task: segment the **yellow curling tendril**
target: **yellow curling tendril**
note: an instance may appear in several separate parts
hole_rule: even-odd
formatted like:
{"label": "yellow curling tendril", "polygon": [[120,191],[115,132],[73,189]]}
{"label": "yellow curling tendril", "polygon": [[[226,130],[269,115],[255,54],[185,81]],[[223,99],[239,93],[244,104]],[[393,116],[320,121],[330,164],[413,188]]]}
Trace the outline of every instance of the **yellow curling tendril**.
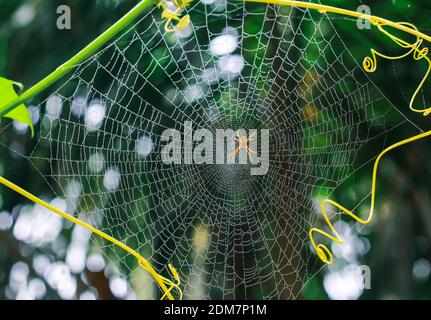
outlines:
{"label": "yellow curling tendril", "polygon": [[[409,50],[404,54],[397,56],[391,56],[383,54],[374,49],[371,49],[371,57],[366,57],[363,62],[363,67],[366,72],[372,73],[377,70],[377,57],[392,60],[399,60],[407,57],[412,54],[415,61],[426,60],[428,64],[428,69],[419,85],[412,96],[408,107],[414,112],[421,113],[425,116],[431,115],[431,108],[415,108],[414,105],[417,97],[423,87],[431,72],[431,61],[428,56],[429,52],[428,48],[421,48],[424,41],[431,42],[431,36],[420,32],[416,26],[410,23],[404,22],[395,22],[379,17],[327,5],[319,4],[311,2],[287,0],[243,0],[247,2],[270,3],[294,7],[304,8],[317,11],[322,14],[337,14],[367,20],[377,27],[380,31],[401,47]],[[324,199],[321,204],[322,213],[326,223],[332,233],[331,234],[318,228],[312,228],[309,232],[309,236],[312,244],[318,256],[324,263],[333,264],[333,255],[327,246],[323,244],[317,244],[314,239],[313,234],[317,233],[339,244],[344,244],[344,241],[335,229],[329,218],[326,208],[326,203],[334,206],[361,224],[368,224],[372,219],[375,206],[375,198],[377,174],[379,163],[381,159],[386,153],[399,147],[424,138],[431,136],[431,130],[403,140],[390,146],[380,153],[376,159],[374,166],[372,178],[371,197],[371,208],[367,219],[362,219],[351,211],[331,199]],[[416,42],[410,43],[397,37],[383,28],[388,27],[397,29],[407,34],[416,36]]]}
{"label": "yellow curling tendril", "polygon": [[332,205],[354,219],[358,222],[365,225],[370,223],[372,219],[375,207],[376,186],[377,174],[380,161],[385,154],[392,150],[415,141],[431,136],[431,131],[425,132],[398,142],[390,146],[380,153],[376,159],[374,165],[372,176],[371,199],[371,204],[368,218],[362,220],[360,217],[333,200],[325,199],[321,202],[321,208],[323,216],[327,225],[333,234],[324,231],[318,228],[312,228],[309,232],[309,236],[318,256],[324,263],[331,264],[333,263],[333,256],[328,247],[323,244],[316,244],[313,235],[314,233],[318,233],[331,240],[343,246],[344,242],[343,239],[335,229],[329,218],[326,207],[326,203]]}
{"label": "yellow curling tendril", "polygon": [[[165,28],[164,26],[166,32],[171,33],[186,28],[191,22],[190,16],[188,14],[182,17],[180,17],[181,12],[190,4],[191,0],[174,0],[170,1],[178,8],[174,11],[169,10],[167,6],[163,0],[158,3],[158,7],[161,7],[163,10],[162,15],[162,19],[166,19]],[[174,21],[178,22],[174,25]]]}
{"label": "yellow curling tendril", "polygon": [[[431,71],[431,61],[428,55],[430,50],[427,47],[421,48],[424,40],[417,35],[415,43],[410,43],[390,33],[384,29],[384,24],[371,20],[371,22],[383,33],[402,48],[409,49],[406,53],[398,56],[390,56],[379,52],[374,49],[371,49],[371,56],[365,58],[363,62],[363,67],[366,72],[372,73],[377,70],[377,57],[383,58],[389,60],[399,60],[407,57],[413,54],[413,58],[417,61],[425,59],[428,64],[428,68],[422,80],[412,96],[408,107],[414,112],[421,113],[425,116],[428,116],[431,112],[431,108],[422,108],[418,109],[414,107],[415,102],[417,97],[429,76]],[[417,27],[410,23],[404,22],[400,22],[399,25],[405,26],[413,30],[418,31]]]}
{"label": "yellow curling tendril", "polygon": [[[371,198],[371,205],[369,214],[367,219],[362,219],[357,215],[340,204],[330,199],[324,199],[321,203],[321,208],[324,219],[332,234],[317,228],[310,229],[309,236],[312,244],[318,256],[325,264],[333,264],[333,255],[329,249],[325,244],[317,244],[312,234],[317,233],[343,246],[344,241],[331,222],[327,212],[326,205],[332,205],[358,222],[364,225],[369,224],[372,220],[375,207],[376,186],[377,174],[380,161],[383,156],[390,151],[412,142],[431,136],[431,131],[422,133],[395,143],[387,148],[379,154],[375,161],[372,175]],[[397,37],[384,29],[385,24],[376,21],[372,18],[369,20],[384,34],[401,47],[409,50],[404,54],[397,56],[390,56],[379,52],[371,48],[371,56],[365,58],[363,62],[363,67],[366,72],[372,73],[377,70],[377,57],[383,58],[389,60],[399,60],[407,57],[412,54],[414,59],[417,61],[424,59],[428,62],[428,68],[426,74],[415,91],[409,103],[409,107],[412,111],[423,114],[423,116],[428,116],[431,112],[431,108],[424,108],[418,109],[414,107],[417,96],[423,87],[431,71],[431,61],[428,56],[429,52],[428,48],[421,48],[424,41],[419,35],[414,43],[410,43]],[[418,33],[418,29],[412,24],[405,22],[400,22],[399,25],[410,28]]]}
{"label": "yellow curling tendril", "polygon": [[[399,60],[407,57],[412,54],[414,59],[418,61],[425,59],[428,64],[428,70],[411,98],[409,106],[412,111],[421,113],[425,116],[431,115],[431,108],[418,109],[414,107],[415,101],[431,72],[431,61],[428,56],[429,52],[428,48],[421,48],[425,39],[431,41],[430,37],[420,33],[414,25],[406,22],[396,23],[381,18],[364,15],[338,8],[308,2],[284,0],[245,0],[251,2],[260,2],[294,6],[318,10],[322,15],[328,12],[368,19],[382,32],[402,48],[408,49],[407,53],[397,56],[388,56],[371,48],[371,56],[364,59],[363,66],[366,72],[372,73],[377,70],[377,57],[392,60]],[[30,200],[74,223],[83,227],[95,234],[116,245],[135,257],[142,268],[150,273],[163,292],[161,299],[174,299],[172,292],[176,291],[180,300],[184,296],[180,287],[180,278],[175,268],[171,264],[167,265],[175,282],[157,273],[148,261],[137,252],[126,245],[105,233],[47,203],[2,177],[0,177],[0,183],[13,190]],[[326,209],[327,204],[334,206],[361,224],[368,224],[372,220],[375,204],[377,174],[380,161],[385,154],[397,148],[415,141],[431,136],[431,130],[403,140],[388,147],[378,155],[375,162],[372,176],[371,199],[371,208],[367,219],[362,219],[351,211],[331,199],[324,199],[321,204],[322,213],[326,223],[332,234],[317,228],[312,228],[309,232],[309,236],[319,258],[325,263],[329,264],[333,263],[333,255],[327,246],[323,244],[317,244],[313,237],[315,232],[339,244],[345,243],[331,222]],[[157,5],[163,9],[162,19],[166,19],[165,28],[166,32],[172,32],[186,28],[191,22],[188,14],[180,18],[181,12],[190,4],[190,0],[171,0],[177,9],[173,12],[169,10],[166,4],[161,0]],[[385,26],[393,27],[416,36],[416,42],[410,43],[397,37],[385,30]]]}
{"label": "yellow curling tendril", "polygon": [[65,219],[86,229],[121,248],[136,258],[140,266],[145,270],[149,272],[159,286],[163,293],[161,300],[168,298],[170,301],[175,299],[172,293],[173,289],[177,291],[179,300],[183,299],[183,294],[179,284],[181,284],[179,275],[175,268],[170,263],[168,266],[171,273],[175,281],[170,280],[156,272],[150,263],[137,252],[121,242],[105,233],[95,228],[87,223],[72,216],[49,204],[11,182],[0,176],[0,183],[8,188],[13,190],[33,202],[59,215]]}
{"label": "yellow curling tendril", "polygon": [[[11,189],[37,204],[59,215],[65,219],[86,229],[121,248],[136,258],[139,266],[151,274],[163,293],[161,300],[165,299],[174,300],[175,298],[172,292],[177,291],[177,296],[180,300],[184,297],[180,286],[181,282],[177,270],[171,264],[167,265],[174,280],[173,281],[159,274],[146,259],[133,249],[121,242],[105,233],[95,228],[89,224],[74,217],[51,205],[23,189],[6,179],[0,176],[0,183],[6,187]],[[163,8],[162,19],[167,19],[165,26],[166,32],[172,32],[183,29],[190,24],[190,16],[186,15],[180,18],[181,11],[190,4],[191,0],[170,0],[178,8],[173,12],[168,9],[165,3],[161,0],[157,6]],[[71,65],[66,67],[62,66],[58,70],[72,69],[76,65]],[[177,21],[177,25],[173,26],[173,21]]]}

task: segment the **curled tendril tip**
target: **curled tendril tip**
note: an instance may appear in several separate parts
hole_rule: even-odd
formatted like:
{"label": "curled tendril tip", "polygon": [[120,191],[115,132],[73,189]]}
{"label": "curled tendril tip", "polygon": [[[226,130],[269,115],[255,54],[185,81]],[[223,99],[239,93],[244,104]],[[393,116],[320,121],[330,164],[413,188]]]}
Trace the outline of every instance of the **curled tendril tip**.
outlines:
{"label": "curled tendril tip", "polygon": [[[379,163],[382,157],[388,152],[403,145],[431,136],[431,130],[412,137],[400,141],[387,148],[378,155],[375,162],[372,176],[371,197],[371,208],[367,219],[363,220],[359,216],[332,200],[328,199],[324,199],[321,203],[321,209],[326,225],[329,229],[329,233],[319,228],[312,228],[309,232],[309,237],[319,259],[326,264],[333,264],[333,255],[329,248],[324,244],[317,244],[314,238],[314,234],[316,233],[338,244],[343,245],[344,241],[330,220],[326,207],[327,204],[331,205],[361,224],[365,225],[371,222],[373,215],[375,204],[375,198],[377,174]],[[416,108],[414,105],[417,97],[431,73],[431,61],[429,57],[429,48],[423,47],[424,39],[416,36],[416,41],[412,43],[404,40],[396,36],[385,29],[385,25],[378,22],[374,19],[370,19],[370,22],[378,28],[378,30],[384,34],[402,48],[407,49],[407,52],[397,56],[390,56],[382,53],[374,49],[370,49],[371,55],[364,58],[362,65],[365,71],[369,73],[374,73],[377,69],[377,58],[381,58],[389,60],[400,60],[411,55],[415,61],[425,60],[428,65],[428,69],[411,98],[409,103],[409,107],[413,112],[420,113],[425,117],[431,114],[431,107]],[[418,32],[418,30],[415,25],[405,22],[397,23]]]}
{"label": "curled tendril tip", "polygon": [[[416,41],[412,43],[398,37],[386,30],[385,25],[375,22],[373,24],[377,26],[378,30],[384,34],[395,43],[402,48],[407,49],[406,53],[396,56],[392,56],[384,54],[374,49],[371,49],[371,55],[366,57],[363,61],[363,67],[366,72],[371,73],[375,72],[377,69],[377,58],[380,58],[388,60],[401,60],[411,55],[415,61],[425,60],[428,64],[428,68],[420,83],[411,97],[409,104],[409,108],[414,112],[421,113],[425,116],[431,115],[431,107],[424,107],[420,108],[414,107],[418,96],[429,76],[431,72],[431,61],[429,55],[429,47],[423,47],[424,39],[416,36]],[[416,31],[418,31],[417,27],[412,24],[405,22],[400,22],[398,24]]]}
{"label": "curled tendril tip", "polygon": [[[185,28],[190,25],[191,21],[190,15],[187,14],[181,17],[181,13],[186,7],[190,5],[191,0],[175,0],[169,1],[177,8],[173,11],[171,11],[163,0],[161,0],[157,6],[162,8],[163,11],[161,16],[163,20],[166,20],[165,27],[164,27],[166,32],[171,33]],[[175,20],[176,24],[173,24]]]}

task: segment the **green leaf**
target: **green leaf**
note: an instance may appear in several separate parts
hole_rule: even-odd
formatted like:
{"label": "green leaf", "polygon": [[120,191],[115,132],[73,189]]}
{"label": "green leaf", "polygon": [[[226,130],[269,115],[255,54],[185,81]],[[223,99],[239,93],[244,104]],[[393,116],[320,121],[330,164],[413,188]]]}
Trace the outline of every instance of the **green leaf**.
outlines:
{"label": "green leaf", "polygon": [[[16,99],[18,96],[15,90],[16,85],[21,91],[23,88],[23,84],[16,82],[0,77],[0,113],[6,105]],[[34,130],[29,111],[23,103],[13,110],[8,113],[4,116],[13,120],[27,124],[31,128],[32,137],[34,134]]]}

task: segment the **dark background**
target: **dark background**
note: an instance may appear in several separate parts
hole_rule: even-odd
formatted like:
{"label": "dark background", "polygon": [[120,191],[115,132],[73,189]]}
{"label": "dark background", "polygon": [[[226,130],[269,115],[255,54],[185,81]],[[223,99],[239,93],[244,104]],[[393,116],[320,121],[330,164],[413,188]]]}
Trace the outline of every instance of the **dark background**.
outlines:
{"label": "dark background", "polygon": [[[430,141],[415,143],[392,154],[386,160],[380,178],[378,200],[382,209],[372,225],[359,233],[362,243],[369,244],[357,256],[359,262],[370,267],[372,277],[370,290],[341,290],[343,284],[347,286],[349,277],[344,268],[349,262],[331,269],[325,269],[310,281],[300,297],[307,299],[349,298],[384,299],[431,299],[430,265],[431,253],[431,187],[429,181],[431,172],[430,157]],[[0,75],[24,83],[27,87],[36,82],[67,59],[118,19],[133,5],[135,1],[107,0],[90,1],[86,0],[55,1],[47,0],[0,0]],[[0,299],[23,299],[27,298],[44,299],[96,298],[105,299],[146,298],[144,294],[110,270],[109,263],[106,268],[87,266],[79,273],[74,273],[67,269],[66,258],[66,248],[72,236],[70,225],[65,224],[58,238],[52,242],[36,249],[14,238],[14,226],[20,206],[24,203],[21,197],[0,187],[0,242]],[[407,109],[409,97],[425,64],[404,66],[387,63],[378,71],[387,77],[375,79],[385,96],[395,105]],[[373,14],[397,21],[407,21],[416,24],[424,33],[431,33],[431,5],[426,1],[390,0],[377,0],[368,3]],[[17,182],[26,181],[31,170],[9,155],[0,154],[0,174],[6,174]],[[56,29],[57,5],[68,4],[72,10],[72,30],[64,31]],[[358,41],[348,42],[351,52],[366,52],[371,46],[376,46],[375,39],[364,37]],[[424,130],[431,128],[427,120],[420,115],[411,115],[406,112],[406,116]],[[325,1],[324,4],[331,4],[354,10],[362,3],[355,1]],[[2,143],[10,143],[15,140],[23,139],[21,135],[10,133],[1,137]],[[57,267],[59,275],[47,275],[45,261],[51,266]],[[408,137],[411,132],[398,132],[400,138]],[[35,177],[34,187],[43,185],[39,178]],[[357,179],[366,187],[370,182],[366,179]],[[429,91],[430,82],[425,85],[425,91]],[[6,215],[13,216],[13,221],[7,220]],[[426,92],[420,96],[428,101]],[[94,260],[100,259],[101,255],[95,255]],[[341,289],[333,291],[337,284]]]}

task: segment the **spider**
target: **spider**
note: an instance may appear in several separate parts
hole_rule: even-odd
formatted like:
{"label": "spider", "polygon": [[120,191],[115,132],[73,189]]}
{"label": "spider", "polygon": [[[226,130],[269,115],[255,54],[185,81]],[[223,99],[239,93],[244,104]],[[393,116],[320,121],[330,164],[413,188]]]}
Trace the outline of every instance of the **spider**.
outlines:
{"label": "spider", "polygon": [[249,142],[254,140],[254,137],[255,133],[252,135],[248,137],[246,136],[240,136],[239,132],[237,130],[237,134],[235,140],[238,141],[238,146],[233,152],[229,154],[229,157],[233,157],[237,154],[242,150],[244,149],[246,151],[247,155],[249,155],[254,152],[249,146]]}

